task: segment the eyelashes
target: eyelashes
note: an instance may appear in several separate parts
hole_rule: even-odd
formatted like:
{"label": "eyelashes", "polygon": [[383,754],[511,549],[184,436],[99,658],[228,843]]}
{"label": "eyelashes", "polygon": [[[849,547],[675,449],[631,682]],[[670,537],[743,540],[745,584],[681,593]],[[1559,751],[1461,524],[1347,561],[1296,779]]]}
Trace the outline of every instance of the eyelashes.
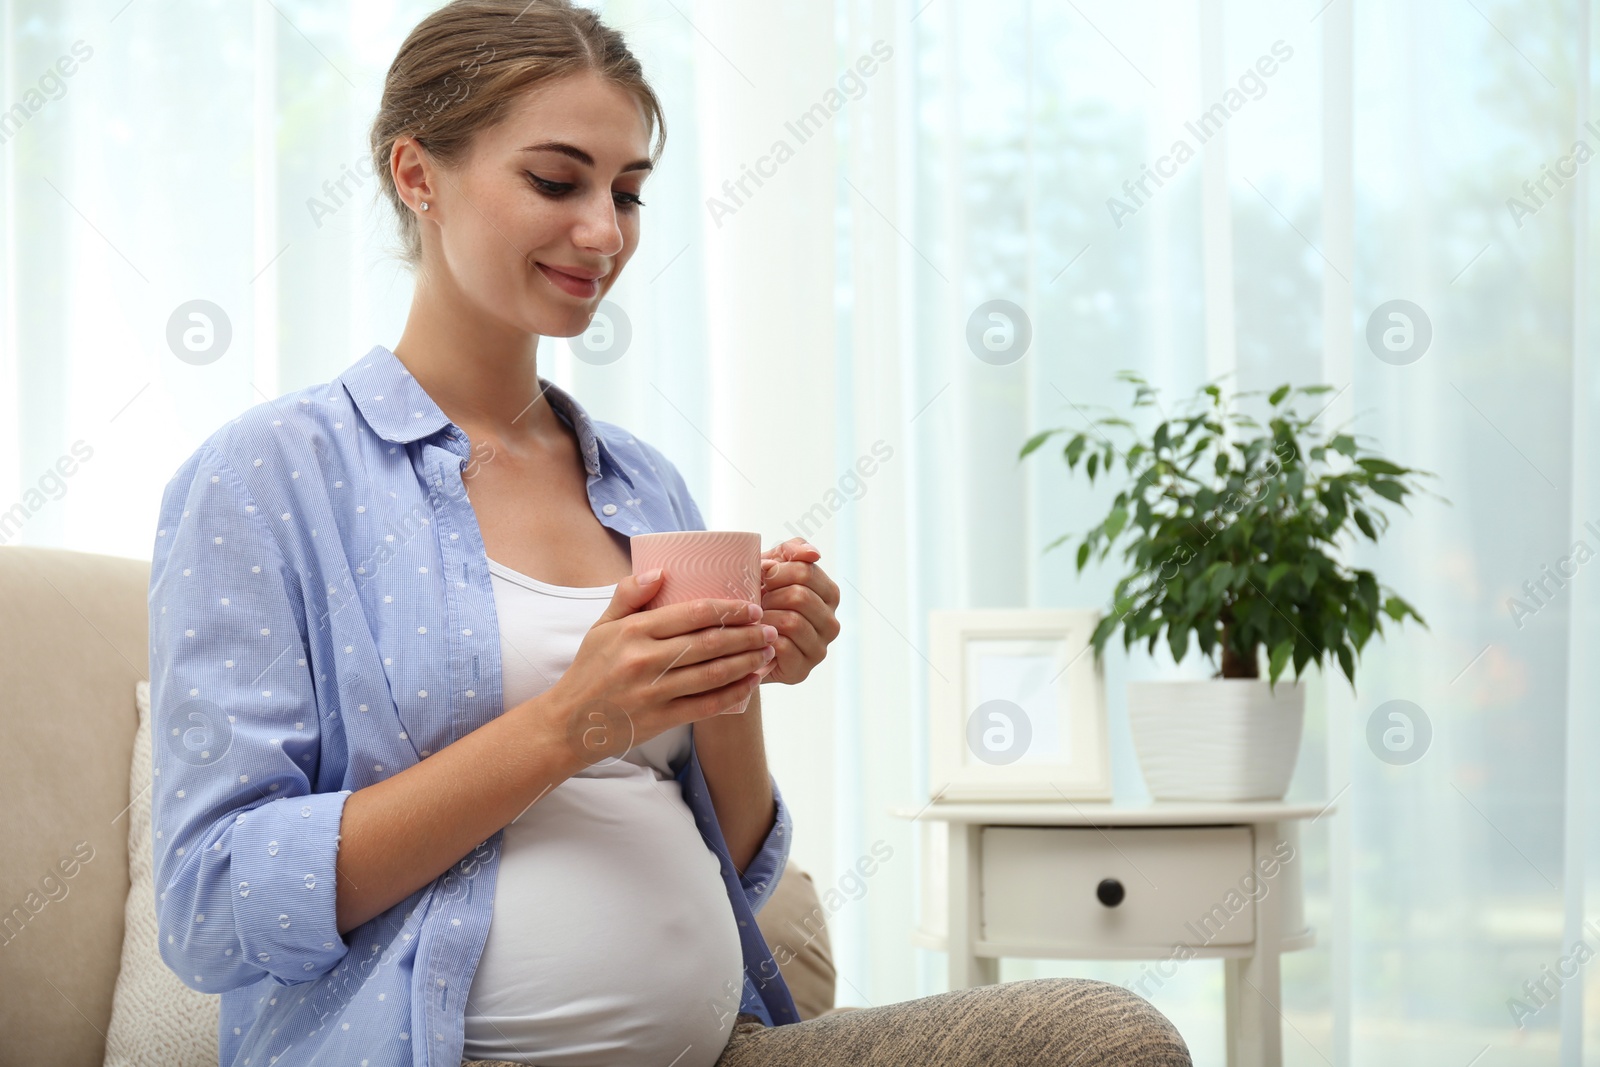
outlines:
{"label": "eyelashes", "polygon": [[[555,199],[562,197],[575,187],[573,183],[553,182],[542,178],[530,171],[525,173],[535,189],[545,196]],[[614,200],[620,207],[641,207],[645,205],[638,195],[617,190],[614,194]]]}

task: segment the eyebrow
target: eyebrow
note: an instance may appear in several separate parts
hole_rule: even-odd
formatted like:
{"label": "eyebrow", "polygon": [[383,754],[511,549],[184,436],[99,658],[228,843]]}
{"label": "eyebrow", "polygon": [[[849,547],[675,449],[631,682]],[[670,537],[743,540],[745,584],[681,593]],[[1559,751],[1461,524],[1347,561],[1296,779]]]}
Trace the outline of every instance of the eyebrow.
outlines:
{"label": "eyebrow", "polygon": [[[567,156],[589,167],[593,167],[595,162],[592,156],[578,147],[566,143],[553,141],[540,143],[523,147],[520,151],[553,151]],[[621,167],[622,172],[641,170],[649,171],[653,169],[653,164],[648,160],[640,159]]]}

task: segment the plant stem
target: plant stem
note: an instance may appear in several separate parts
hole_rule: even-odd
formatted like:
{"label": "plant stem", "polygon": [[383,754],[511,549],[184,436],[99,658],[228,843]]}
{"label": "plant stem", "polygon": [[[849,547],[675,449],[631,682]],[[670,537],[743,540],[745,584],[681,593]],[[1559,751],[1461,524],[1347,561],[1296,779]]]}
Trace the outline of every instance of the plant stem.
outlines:
{"label": "plant stem", "polygon": [[1236,652],[1233,646],[1233,629],[1232,608],[1230,604],[1221,612],[1222,631],[1221,648],[1222,652],[1220,677],[1252,679],[1259,678],[1259,670],[1254,647],[1249,656],[1243,656]]}
{"label": "plant stem", "polygon": [[1254,657],[1247,658],[1239,656],[1229,644],[1224,644],[1222,648],[1222,660],[1221,673],[1223,678],[1242,678],[1253,679],[1259,677],[1259,669]]}

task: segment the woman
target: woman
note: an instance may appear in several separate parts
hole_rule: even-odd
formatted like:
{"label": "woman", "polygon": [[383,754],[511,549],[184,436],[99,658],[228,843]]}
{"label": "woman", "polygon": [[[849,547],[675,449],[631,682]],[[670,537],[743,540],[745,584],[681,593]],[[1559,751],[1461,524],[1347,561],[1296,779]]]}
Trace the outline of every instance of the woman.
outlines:
{"label": "woman", "polygon": [[758,684],[804,680],[837,635],[838,589],[800,538],[765,552],[761,607],[717,599],[646,610],[660,575],[630,575],[629,536],[705,525],[676,467],[648,443],[597,419],[535,370],[538,338],[580,334],[638,246],[642,189],[665,130],[659,104],[620,36],[568,1],[460,0],[419,23],[390,68],[371,147],[418,279],[408,322],[393,351],[378,345],[334,380],[259,405],[215,432],[179,470],[163,495],[150,590],[152,696],[158,745],[154,812],[161,953],[187,985],[222,995],[221,1064],[451,1064],[493,1056],[510,1063],[703,1065],[921,1062],[931,1034],[945,1062],[1188,1063],[1177,1033],[1138,997],[1099,983],[1024,981],[801,1022],[753,919],[788,858],[792,819],[764,761]]}

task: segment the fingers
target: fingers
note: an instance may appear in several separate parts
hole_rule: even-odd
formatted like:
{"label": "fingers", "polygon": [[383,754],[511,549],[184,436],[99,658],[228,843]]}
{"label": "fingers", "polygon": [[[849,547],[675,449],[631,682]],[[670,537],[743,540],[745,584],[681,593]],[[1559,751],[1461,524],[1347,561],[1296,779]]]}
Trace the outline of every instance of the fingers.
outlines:
{"label": "fingers", "polygon": [[802,537],[796,536],[785,541],[762,553],[762,559],[794,559],[803,557],[808,555],[817,558],[821,557],[821,552]]}
{"label": "fingers", "polygon": [[[811,565],[821,558],[821,552],[801,537],[794,537],[775,546],[762,553],[760,564],[760,571],[764,587],[768,585],[769,577],[779,571],[785,562],[798,562]],[[787,572],[790,576],[785,581],[803,580],[806,570],[792,568]]]}
{"label": "fingers", "polygon": [[767,617],[783,637],[788,639],[809,663],[818,663],[826,656],[827,643],[809,618],[798,612],[783,610],[776,610],[767,612]]}
{"label": "fingers", "polygon": [[821,602],[832,608],[836,608],[840,601],[840,588],[816,563],[805,561],[771,561],[763,567],[763,588],[765,592],[792,585],[804,586],[813,590]]}
{"label": "fingers", "polygon": [[619,582],[607,607],[595,625],[625,617],[638,611],[660,592],[661,584],[661,569],[657,568],[645,575],[631,575]]}
{"label": "fingers", "polygon": [[786,620],[780,623],[780,617],[785,614],[800,616],[809,623],[825,644],[837,637],[840,627],[833,605],[827,604],[814,588],[802,584],[768,591],[763,597],[764,621],[778,626],[787,636],[791,636],[785,626],[793,624]]}
{"label": "fingers", "polygon": [[[648,651],[634,668],[641,683],[677,695],[696,692],[724,684],[761,667],[766,660],[763,651],[774,646],[780,635],[776,627],[750,621],[750,602],[707,598],[643,612],[626,621],[646,642]],[[716,667],[725,660],[733,665]]]}
{"label": "fingers", "polygon": [[636,623],[646,635],[659,639],[664,639],[706,628],[749,625],[759,619],[760,611],[751,612],[751,602],[745,600],[717,598],[700,598],[695,600],[663,606],[640,613]]}
{"label": "fingers", "polygon": [[[776,652],[772,645],[763,644],[760,648],[719,657],[692,664],[683,664],[670,668],[656,683],[664,693],[680,698],[716,692],[739,683],[744,679],[754,674],[764,675],[775,658]],[[759,676],[752,685],[759,681]]]}
{"label": "fingers", "polygon": [[741,713],[746,710],[750,698],[757,688],[760,681],[752,672],[747,672],[733,681],[715,689],[678,698],[671,706],[674,720],[679,723],[689,723],[720,714]]}

